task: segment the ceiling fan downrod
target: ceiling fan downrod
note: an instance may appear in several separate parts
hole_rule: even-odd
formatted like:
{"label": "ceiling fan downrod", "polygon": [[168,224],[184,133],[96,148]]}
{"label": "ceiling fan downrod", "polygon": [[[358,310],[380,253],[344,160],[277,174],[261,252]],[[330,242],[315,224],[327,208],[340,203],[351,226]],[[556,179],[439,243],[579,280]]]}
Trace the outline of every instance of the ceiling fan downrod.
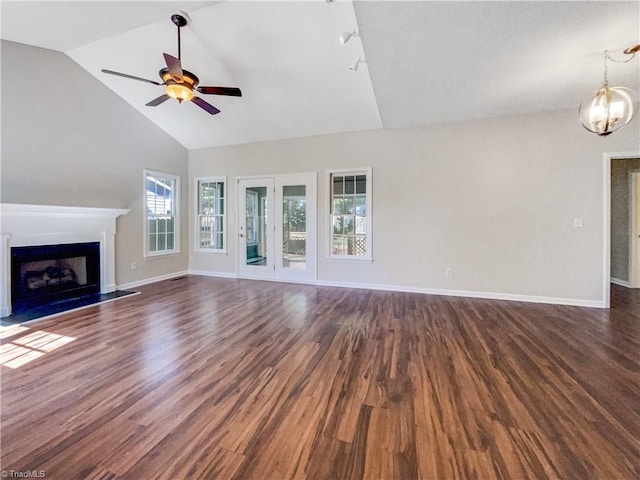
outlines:
{"label": "ceiling fan downrod", "polygon": [[186,18],[179,14],[175,14],[171,16],[172,22],[177,26],[178,34],[178,59],[181,60],[181,28],[187,25],[187,21]]}
{"label": "ceiling fan downrod", "polygon": [[220,113],[218,109],[195,94],[232,96],[242,97],[242,91],[236,87],[204,86],[200,86],[198,76],[182,68],[181,61],[181,28],[187,25],[190,21],[188,14],[181,12],[185,15],[176,14],[172,15],[171,19],[178,29],[178,58],[166,53],[162,53],[167,67],[160,68],[159,75],[162,82],[152,80],[111,70],[103,69],[101,71],[108,74],[153,84],[165,88],[165,93],[147,103],[146,106],[155,107],[172,98],[176,99],[180,103],[186,100],[191,102],[212,115]]}

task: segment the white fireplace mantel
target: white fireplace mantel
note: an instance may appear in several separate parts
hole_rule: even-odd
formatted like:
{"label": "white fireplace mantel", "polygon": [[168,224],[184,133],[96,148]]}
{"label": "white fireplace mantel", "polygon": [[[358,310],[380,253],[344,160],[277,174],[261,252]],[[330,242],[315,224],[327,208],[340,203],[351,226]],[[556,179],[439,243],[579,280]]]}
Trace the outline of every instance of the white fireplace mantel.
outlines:
{"label": "white fireplace mantel", "polygon": [[22,204],[0,204],[1,223],[0,232],[0,317],[8,316],[11,312],[11,247],[96,242],[100,242],[100,293],[108,293],[115,290],[115,249],[116,217],[129,213],[129,209],[121,209],[63,206]]}

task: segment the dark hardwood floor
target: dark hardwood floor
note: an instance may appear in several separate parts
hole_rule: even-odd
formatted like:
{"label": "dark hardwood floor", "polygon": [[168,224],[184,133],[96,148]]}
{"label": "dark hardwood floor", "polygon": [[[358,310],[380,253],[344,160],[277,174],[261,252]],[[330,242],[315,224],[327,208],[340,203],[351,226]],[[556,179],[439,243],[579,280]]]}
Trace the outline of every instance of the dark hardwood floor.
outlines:
{"label": "dark hardwood floor", "polygon": [[640,479],[640,292],[613,287],[613,309],[606,310],[201,277],[188,277],[141,287],[141,294],[36,323],[2,329],[1,466],[9,479],[26,470],[54,479],[356,479],[549,478],[572,479]]}

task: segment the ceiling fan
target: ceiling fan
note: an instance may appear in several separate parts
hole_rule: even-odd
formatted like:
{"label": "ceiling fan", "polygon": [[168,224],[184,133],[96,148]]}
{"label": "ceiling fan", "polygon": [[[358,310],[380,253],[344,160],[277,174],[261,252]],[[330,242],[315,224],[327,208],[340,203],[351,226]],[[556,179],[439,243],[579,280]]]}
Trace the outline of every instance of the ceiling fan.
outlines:
{"label": "ceiling fan", "polygon": [[181,61],[181,44],[180,31],[187,23],[186,17],[175,13],[171,19],[178,29],[178,58],[167,53],[163,54],[167,67],[160,70],[159,75],[163,82],[159,82],[106,69],[100,70],[105,73],[165,87],[165,93],[147,103],[146,106],[155,107],[174,97],[180,103],[185,100],[191,101],[212,115],[219,113],[218,109],[201,98],[194,95],[194,90],[202,94],[224,95],[242,97],[240,88],[230,87],[208,86],[199,86],[199,80],[196,75],[182,68]]}

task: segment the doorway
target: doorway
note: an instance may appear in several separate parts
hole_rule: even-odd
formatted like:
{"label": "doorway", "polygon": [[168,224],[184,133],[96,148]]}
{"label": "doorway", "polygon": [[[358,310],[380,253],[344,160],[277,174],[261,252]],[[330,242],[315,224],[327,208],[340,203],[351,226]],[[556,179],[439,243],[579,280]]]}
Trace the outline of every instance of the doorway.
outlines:
{"label": "doorway", "polygon": [[611,158],[611,197],[610,269],[611,283],[628,288],[640,288],[640,238],[640,158]]}
{"label": "doorway", "polygon": [[267,279],[305,283],[315,283],[316,277],[317,232],[316,209],[316,173],[311,173],[262,177],[240,178],[238,182],[238,226],[238,273],[241,278]]}
{"label": "doorway", "polygon": [[[629,288],[640,288],[640,170],[635,170],[631,172],[629,187],[630,199],[629,238]],[[635,159],[639,163],[640,159]]]}

